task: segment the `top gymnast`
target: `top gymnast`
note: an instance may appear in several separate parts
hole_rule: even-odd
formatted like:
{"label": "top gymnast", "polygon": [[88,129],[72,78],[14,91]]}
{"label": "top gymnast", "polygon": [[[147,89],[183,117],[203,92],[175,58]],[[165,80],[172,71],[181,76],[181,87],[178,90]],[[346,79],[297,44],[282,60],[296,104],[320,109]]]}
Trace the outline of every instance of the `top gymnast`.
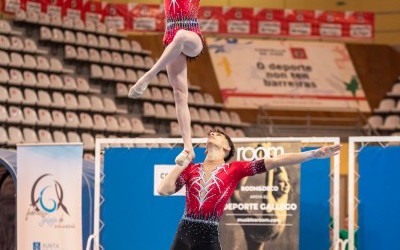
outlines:
{"label": "top gymnast", "polygon": [[184,145],[184,150],[176,157],[175,162],[179,165],[183,165],[183,161],[189,161],[193,160],[195,156],[191,140],[191,119],[189,111],[188,102],[187,62],[187,58],[191,59],[199,56],[203,49],[204,39],[201,33],[198,22],[199,0],[164,0],[164,5],[166,20],[166,28],[163,40],[165,50],[159,59],[150,70],[143,75],[130,90],[128,95],[132,98],[139,98],[143,93],[152,79],[157,76],[158,72],[166,67],[169,80],[173,88],[177,118],[180,128]]}

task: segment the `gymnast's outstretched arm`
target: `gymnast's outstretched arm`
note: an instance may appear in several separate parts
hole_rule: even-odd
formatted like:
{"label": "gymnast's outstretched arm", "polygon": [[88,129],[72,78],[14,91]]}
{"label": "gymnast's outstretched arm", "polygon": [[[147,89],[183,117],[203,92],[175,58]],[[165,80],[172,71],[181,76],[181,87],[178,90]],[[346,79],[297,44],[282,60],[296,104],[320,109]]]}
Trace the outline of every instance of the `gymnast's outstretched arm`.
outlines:
{"label": "gymnast's outstretched arm", "polygon": [[265,157],[264,161],[266,169],[269,170],[280,166],[284,166],[296,164],[300,163],[314,159],[319,159],[328,158],[335,155],[339,153],[341,147],[340,143],[335,145],[322,147],[321,148],[300,153],[288,153],[271,158]]}

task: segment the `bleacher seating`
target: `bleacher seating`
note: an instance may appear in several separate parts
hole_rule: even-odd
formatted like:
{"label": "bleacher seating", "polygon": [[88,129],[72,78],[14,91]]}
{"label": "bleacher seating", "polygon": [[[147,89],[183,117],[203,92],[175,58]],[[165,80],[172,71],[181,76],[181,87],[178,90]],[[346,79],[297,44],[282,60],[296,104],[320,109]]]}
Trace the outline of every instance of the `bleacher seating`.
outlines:
{"label": "bleacher seating", "polygon": [[[149,51],[143,50],[138,41],[130,41],[113,29],[109,29],[102,23],[85,22],[78,20],[63,19],[43,13],[39,15],[29,12],[17,11],[14,22],[0,20],[0,120],[4,125],[0,130],[0,145],[8,147],[12,147],[21,142],[37,143],[68,142],[84,142],[85,157],[92,158],[95,138],[104,137],[122,137],[157,136],[158,129],[170,131],[170,136],[179,137],[180,131],[176,118],[173,91],[165,71],[160,72],[151,82],[150,86],[135,104],[127,96],[128,90],[155,62]],[[240,118],[223,110],[222,104],[216,103],[212,95],[202,92],[198,87],[189,85],[189,103],[193,123],[192,128],[194,137],[204,137],[210,128],[218,127],[232,134],[243,134]],[[129,107],[139,105],[136,112]],[[162,131],[159,136],[166,136]]]}
{"label": "bleacher seating", "polygon": [[397,135],[400,131],[400,81],[394,83],[392,88],[380,102],[379,107],[373,110],[373,114],[369,117],[367,123],[364,127],[364,130],[367,135]]}

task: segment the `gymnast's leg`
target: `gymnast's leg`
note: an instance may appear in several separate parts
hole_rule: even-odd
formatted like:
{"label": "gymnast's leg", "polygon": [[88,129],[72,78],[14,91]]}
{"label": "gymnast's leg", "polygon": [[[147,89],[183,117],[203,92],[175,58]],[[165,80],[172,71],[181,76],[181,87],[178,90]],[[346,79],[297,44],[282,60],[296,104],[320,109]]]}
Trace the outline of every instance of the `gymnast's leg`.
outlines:
{"label": "gymnast's leg", "polygon": [[163,69],[170,63],[183,53],[187,56],[191,57],[195,57],[202,52],[203,46],[201,39],[198,34],[192,31],[183,30],[179,30],[172,41],[165,49],[159,60],[155,63],[151,69],[142,76],[130,90],[128,96],[132,98],[137,98],[141,96],[148,85],[153,78]]}
{"label": "gymnast's leg", "polygon": [[188,95],[187,72],[187,64],[186,57],[182,52],[176,59],[167,65],[167,71],[170,82],[173,88],[175,103],[177,118],[180,128],[184,144],[184,151],[178,155],[175,161],[179,165],[183,165],[185,160],[191,161],[194,157],[194,153],[192,144],[191,139],[191,119],[188,104]]}

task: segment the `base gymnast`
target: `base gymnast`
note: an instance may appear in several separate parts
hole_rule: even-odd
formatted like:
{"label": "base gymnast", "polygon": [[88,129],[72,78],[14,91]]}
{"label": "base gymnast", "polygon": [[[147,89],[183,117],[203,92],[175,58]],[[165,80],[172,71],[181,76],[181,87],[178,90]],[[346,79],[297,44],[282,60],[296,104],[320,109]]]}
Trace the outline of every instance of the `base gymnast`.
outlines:
{"label": "base gymnast", "polygon": [[206,147],[206,157],[203,163],[194,164],[187,159],[183,161],[182,166],[177,164],[165,178],[161,182],[157,190],[160,195],[170,195],[178,191],[184,186],[186,186],[186,204],[183,216],[181,220],[173,243],[171,249],[176,250],[214,250],[221,249],[218,230],[219,222],[224,210],[225,205],[234,191],[239,181],[244,177],[264,173],[281,166],[286,166],[301,163],[309,160],[327,158],[339,153],[341,145],[326,146],[321,148],[300,153],[287,153],[273,158],[267,157],[258,160],[250,161],[236,161],[227,163],[234,154],[234,146],[229,136],[221,131],[216,130],[209,132]]}

